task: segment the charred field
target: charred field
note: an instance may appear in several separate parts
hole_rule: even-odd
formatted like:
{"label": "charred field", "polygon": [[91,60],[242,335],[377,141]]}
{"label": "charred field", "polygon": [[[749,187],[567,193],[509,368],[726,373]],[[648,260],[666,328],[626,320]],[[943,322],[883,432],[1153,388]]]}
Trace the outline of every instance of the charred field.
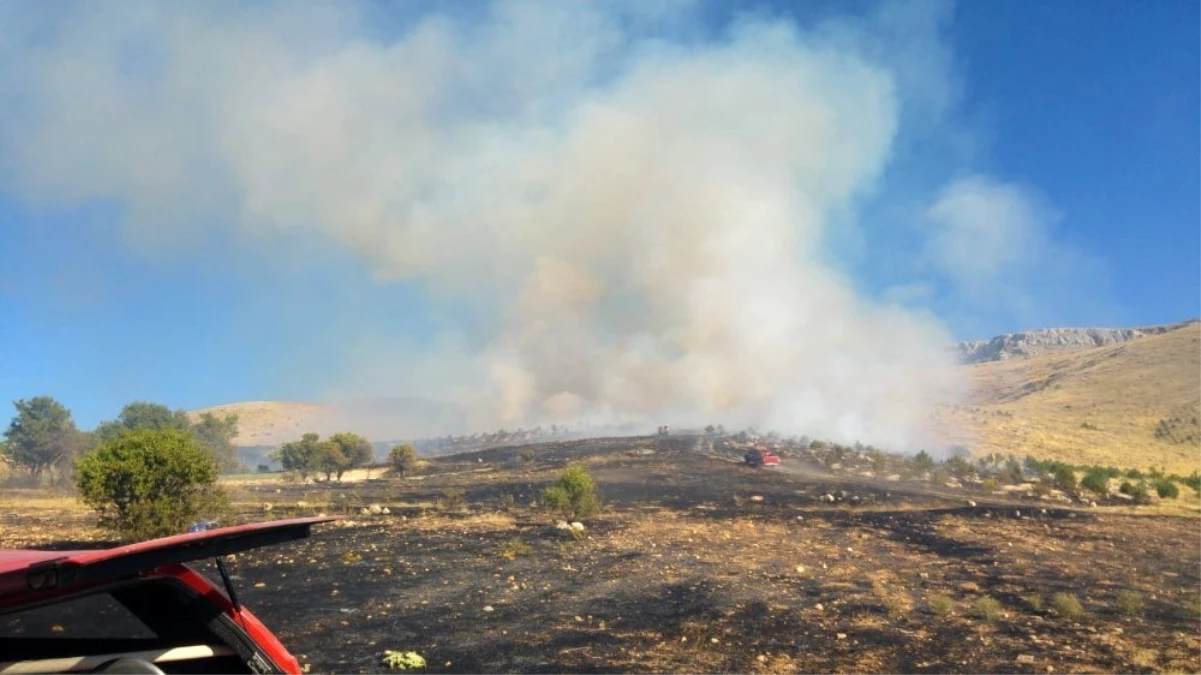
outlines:
{"label": "charred field", "polygon": [[[380,672],[384,650],[415,650],[427,660],[427,672],[915,672],[1201,672],[1201,564],[1197,518],[1016,501],[878,480],[834,476],[800,457],[786,457],[782,469],[755,469],[739,464],[736,452],[698,437],[599,439],[500,449],[435,459],[421,476],[316,485],[267,480],[229,486],[244,520],[323,512],[347,514],[345,520],[319,528],[311,539],[241,554],[230,564],[242,599],[313,672]],[[606,504],[579,537],[566,537],[551,526],[557,516],[537,506],[537,495],[570,460],[587,463]],[[58,502],[7,514],[0,524],[0,546],[62,546],[98,537],[86,513]],[[360,512],[371,504],[389,513]]]}

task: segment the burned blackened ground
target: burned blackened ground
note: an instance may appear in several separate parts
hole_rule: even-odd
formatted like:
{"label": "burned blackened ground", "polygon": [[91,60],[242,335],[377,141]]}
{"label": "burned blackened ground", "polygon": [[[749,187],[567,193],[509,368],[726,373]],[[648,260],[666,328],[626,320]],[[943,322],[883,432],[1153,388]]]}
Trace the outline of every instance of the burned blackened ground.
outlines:
{"label": "burned blackened ground", "polygon": [[[306,541],[240,556],[236,564],[245,599],[315,671],[376,671],[384,649],[415,650],[427,659],[429,672],[1045,672],[1199,671],[1197,520],[1069,509],[922,494],[908,487],[744,467],[687,439],[613,439],[540,448],[534,459],[514,459],[521,449],[498,449],[436,463],[441,475],[331,487],[261,486],[243,495],[245,504],[273,501],[273,513],[305,500],[307,509],[338,508],[356,515]],[[578,541],[547,532],[554,516],[529,504],[566,461],[587,461],[609,505]],[[1083,605],[1083,615],[1068,618],[1052,610],[1056,593],[1072,594]],[[390,515],[357,515],[357,509],[372,504],[389,507]],[[977,607],[985,597],[1001,603],[986,619]],[[1142,600],[1142,610],[1122,609],[1121,594]],[[930,599],[948,595],[951,608],[936,613]]]}
{"label": "burned blackened ground", "polygon": [[[1201,670],[1199,520],[991,499],[972,494],[923,493],[920,485],[840,478],[786,456],[784,471],[751,468],[701,438],[598,439],[527,448],[498,449],[435,461],[424,476],[339,485],[301,486],[268,481],[234,488],[233,497],[248,520],[321,512],[350,514],[342,523],[320,527],[312,539],[238,555],[231,565],[243,600],[315,672],[379,672],[384,650],[414,650],[426,658],[429,672],[1194,672]],[[568,461],[586,461],[608,504],[577,541],[548,528],[556,516],[530,504]],[[1055,612],[1057,593],[1071,594],[1083,606],[1080,616]],[[21,522],[31,527],[51,517],[32,513]],[[0,535],[12,546],[21,532],[6,528]]]}

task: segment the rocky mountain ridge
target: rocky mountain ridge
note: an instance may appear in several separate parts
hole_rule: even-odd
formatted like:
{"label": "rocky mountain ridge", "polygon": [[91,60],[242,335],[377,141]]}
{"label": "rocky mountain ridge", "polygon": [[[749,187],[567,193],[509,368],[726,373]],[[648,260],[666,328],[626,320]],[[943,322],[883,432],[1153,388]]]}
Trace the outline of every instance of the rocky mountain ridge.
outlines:
{"label": "rocky mountain ridge", "polygon": [[1197,318],[1179,323],[1131,328],[1054,328],[1023,331],[996,336],[990,339],[958,342],[952,348],[960,364],[974,364],[1030,357],[1048,353],[1074,351],[1130,341],[1146,336],[1166,333],[1197,323]]}

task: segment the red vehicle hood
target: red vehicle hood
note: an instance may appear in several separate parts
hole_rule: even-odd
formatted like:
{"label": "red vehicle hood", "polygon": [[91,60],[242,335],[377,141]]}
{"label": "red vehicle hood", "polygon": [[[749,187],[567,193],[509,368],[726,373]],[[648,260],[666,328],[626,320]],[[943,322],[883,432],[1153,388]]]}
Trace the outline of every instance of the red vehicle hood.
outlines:
{"label": "red vehicle hood", "polygon": [[113,581],[149,572],[164,565],[182,563],[227,555],[265,546],[309,537],[311,525],[339,520],[335,517],[308,517],[262,522],[177,535],[106,549],[64,551],[0,550],[0,597],[42,591],[62,591],[71,587]]}

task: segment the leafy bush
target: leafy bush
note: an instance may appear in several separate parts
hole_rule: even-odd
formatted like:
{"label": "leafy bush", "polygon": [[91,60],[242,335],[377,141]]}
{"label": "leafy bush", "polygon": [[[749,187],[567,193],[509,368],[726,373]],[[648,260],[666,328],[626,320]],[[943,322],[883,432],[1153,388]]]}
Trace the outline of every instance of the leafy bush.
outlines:
{"label": "leafy bush", "polygon": [[954,602],[948,595],[942,594],[933,594],[928,597],[928,602],[931,609],[937,616],[946,616],[950,614],[954,606]]}
{"label": "leafy bush", "polygon": [[594,481],[586,467],[578,463],[565,469],[556,484],[546,488],[543,494],[543,502],[547,507],[557,510],[566,517],[581,521],[599,511],[601,505]]}
{"label": "leafy bush", "polygon": [[1132,483],[1125,481],[1120,485],[1119,490],[1122,494],[1128,495],[1132,497],[1137,501],[1145,501],[1148,497],[1148,489],[1146,483],[1140,480],[1138,483]]}
{"label": "leafy bush", "polygon": [[404,478],[407,472],[412,470],[416,462],[417,457],[415,448],[410,444],[405,443],[397,445],[390,450],[388,458],[389,465],[395,473]]}
{"label": "leafy bush", "polygon": [[1000,617],[1004,607],[996,600],[987,596],[979,598],[974,604],[973,607],[975,615],[979,618],[986,621],[992,621]]}
{"label": "leafy bush", "polygon": [[935,463],[933,459],[925,450],[921,450],[915,456],[913,462],[916,468],[921,471],[927,471],[933,468]]}
{"label": "leafy bush", "polygon": [[1174,482],[1166,478],[1159,478],[1154,483],[1154,487],[1159,497],[1163,499],[1175,499],[1179,497],[1179,489]]}
{"label": "leafy bush", "polygon": [[1195,492],[1201,495],[1201,472],[1194,471],[1194,472],[1180,481],[1189,487]]}
{"label": "leafy bush", "polygon": [[1051,607],[1057,616],[1067,619],[1076,619],[1083,615],[1083,609],[1079,601],[1075,595],[1066,593],[1056,593],[1052,598]]}
{"label": "leafy bush", "polygon": [[1126,589],[1118,592],[1116,599],[1116,603],[1119,610],[1124,616],[1137,616],[1142,614],[1144,603],[1141,595],[1135,591]]}
{"label": "leafy bush", "polygon": [[1108,476],[1106,471],[1094,469],[1090,469],[1085,475],[1081,481],[1081,485],[1091,491],[1100,495],[1104,495],[1108,493]]}
{"label": "leafy bush", "polygon": [[177,429],[150,430],[141,429],[118,434],[81,458],[77,465],[77,485],[84,502],[98,513],[101,526],[113,530],[126,540],[140,540],[182,533],[199,516],[215,516],[226,504],[223,492],[216,484],[219,468],[211,453],[188,431]]}
{"label": "leafy bush", "polygon": [[1135,468],[1130,468],[1125,474],[1126,478],[1133,480],[1138,480],[1144,478],[1143,474],[1140,470]]}
{"label": "leafy bush", "polygon": [[1070,465],[1061,464],[1055,467],[1053,474],[1053,481],[1055,486],[1060,489],[1066,491],[1071,491],[1075,490],[1077,486],[1077,482],[1074,470]]}

